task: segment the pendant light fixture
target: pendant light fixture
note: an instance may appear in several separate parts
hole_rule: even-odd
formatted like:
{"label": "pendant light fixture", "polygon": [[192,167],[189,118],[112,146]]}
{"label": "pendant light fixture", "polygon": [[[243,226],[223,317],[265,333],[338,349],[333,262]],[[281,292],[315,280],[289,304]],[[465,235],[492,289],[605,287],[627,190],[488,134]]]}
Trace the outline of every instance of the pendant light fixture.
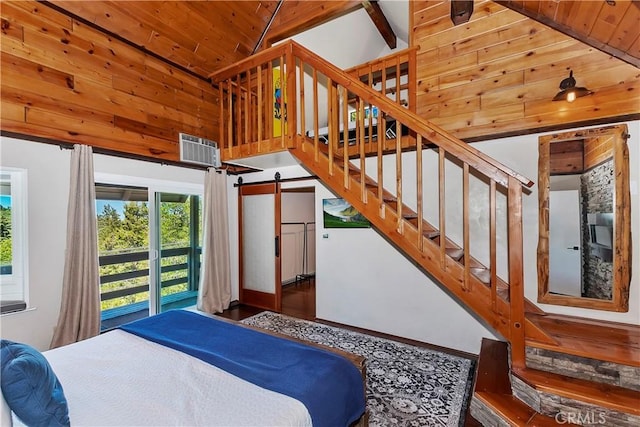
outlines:
{"label": "pendant light fixture", "polygon": [[565,100],[569,102],[573,102],[577,98],[593,94],[593,92],[584,87],[576,87],[576,81],[573,76],[573,72],[571,69],[569,77],[562,80],[559,86],[561,90],[557,93],[553,99],[553,101],[558,101]]}

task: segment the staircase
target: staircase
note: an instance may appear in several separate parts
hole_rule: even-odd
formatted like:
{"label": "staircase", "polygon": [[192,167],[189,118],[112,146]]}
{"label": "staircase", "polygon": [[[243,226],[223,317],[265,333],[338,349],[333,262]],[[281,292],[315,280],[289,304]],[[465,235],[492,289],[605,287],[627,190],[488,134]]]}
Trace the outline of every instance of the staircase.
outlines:
{"label": "staircase", "polygon": [[[567,354],[567,338],[555,333],[544,313],[524,298],[522,262],[522,191],[534,183],[414,114],[410,101],[407,109],[386,97],[388,60],[366,64],[364,71],[368,78],[344,72],[296,43],[289,41],[210,75],[219,90],[220,124],[219,142],[223,160],[232,160],[253,155],[288,150],[312,173],[337,194],[349,201],[391,243],[502,336],[509,344],[506,368],[511,375],[498,392],[477,390],[475,404],[493,412],[506,395],[510,396],[505,402],[520,402],[527,408],[506,425],[525,425],[535,418],[547,421],[542,397],[533,397],[538,392],[558,391],[567,383],[580,384],[567,394],[601,387],[585,379],[566,380],[532,366],[534,356],[545,359],[532,348]],[[274,88],[279,88],[283,101],[278,108],[287,119],[274,121],[272,108]],[[640,395],[638,390],[610,395],[622,399],[625,411]],[[639,364],[640,346],[632,335],[630,349],[624,357]],[[401,91],[400,76],[402,70],[413,69],[396,61],[393,76],[397,94]],[[404,171],[415,171],[416,180],[410,183],[403,179]],[[510,418],[497,410],[504,420]]]}

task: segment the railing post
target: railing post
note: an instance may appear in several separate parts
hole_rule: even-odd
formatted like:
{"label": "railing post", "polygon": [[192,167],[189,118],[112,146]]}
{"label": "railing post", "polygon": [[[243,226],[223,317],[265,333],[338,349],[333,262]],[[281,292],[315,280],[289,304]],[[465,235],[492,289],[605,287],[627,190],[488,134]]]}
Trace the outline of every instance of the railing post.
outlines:
{"label": "railing post", "polygon": [[523,241],[522,218],[522,188],[520,182],[512,177],[508,177],[508,184],[508,243],[509,247],[508,254],[510,305],[510,335],[512,367],[525,368],[525,330],[523,272]]}
{"label": "railing post", "polygon": [[297,100],[298,96],[296,82],[297,75],[296,70],[296,60],[293,49],[293,44],[289,44],[286,50],[286,65],[285,69],[286,75],[285,98],[285,106],[284,111],[287,129],[287,146],[291,148],[295,147],[295,143],[297,139]]}

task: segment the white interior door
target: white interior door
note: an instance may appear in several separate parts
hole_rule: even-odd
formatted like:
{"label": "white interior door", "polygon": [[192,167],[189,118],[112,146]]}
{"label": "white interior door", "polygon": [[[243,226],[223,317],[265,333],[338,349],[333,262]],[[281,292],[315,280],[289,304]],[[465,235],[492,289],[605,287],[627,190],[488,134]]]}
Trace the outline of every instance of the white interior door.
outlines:
{"label": "white interior door", "polygon": [[579,196],[579,190],[554,190],[549,193],[549,277],[549,289],[552,293],[581,297],[581,255],[582,251],[581,244],[582,240],[581,236]]}
{"label": "white interior door", "polygon": [[240,206],[241,262],[239,298],[241,303],[280,312],[281,306],[280,293],[281,288],[280,253],[281,249],[280,234],[280,198],[278,184],[247,185],[240,188]]}

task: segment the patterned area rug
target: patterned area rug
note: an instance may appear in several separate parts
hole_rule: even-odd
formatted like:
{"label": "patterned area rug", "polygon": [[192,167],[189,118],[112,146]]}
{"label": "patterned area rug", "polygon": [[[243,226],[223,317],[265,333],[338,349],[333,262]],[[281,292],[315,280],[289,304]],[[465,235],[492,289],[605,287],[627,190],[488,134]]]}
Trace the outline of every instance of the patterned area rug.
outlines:
{"label": "patterned area rug", "polygon": [[468,359],[369,335],[269,312],[263,312],[242,321],[243,323],[351,352],[365,357],[367,373],[367,404],[370,416],[369,426],[463,426],[465,413],[473,372],[473,361]]}

